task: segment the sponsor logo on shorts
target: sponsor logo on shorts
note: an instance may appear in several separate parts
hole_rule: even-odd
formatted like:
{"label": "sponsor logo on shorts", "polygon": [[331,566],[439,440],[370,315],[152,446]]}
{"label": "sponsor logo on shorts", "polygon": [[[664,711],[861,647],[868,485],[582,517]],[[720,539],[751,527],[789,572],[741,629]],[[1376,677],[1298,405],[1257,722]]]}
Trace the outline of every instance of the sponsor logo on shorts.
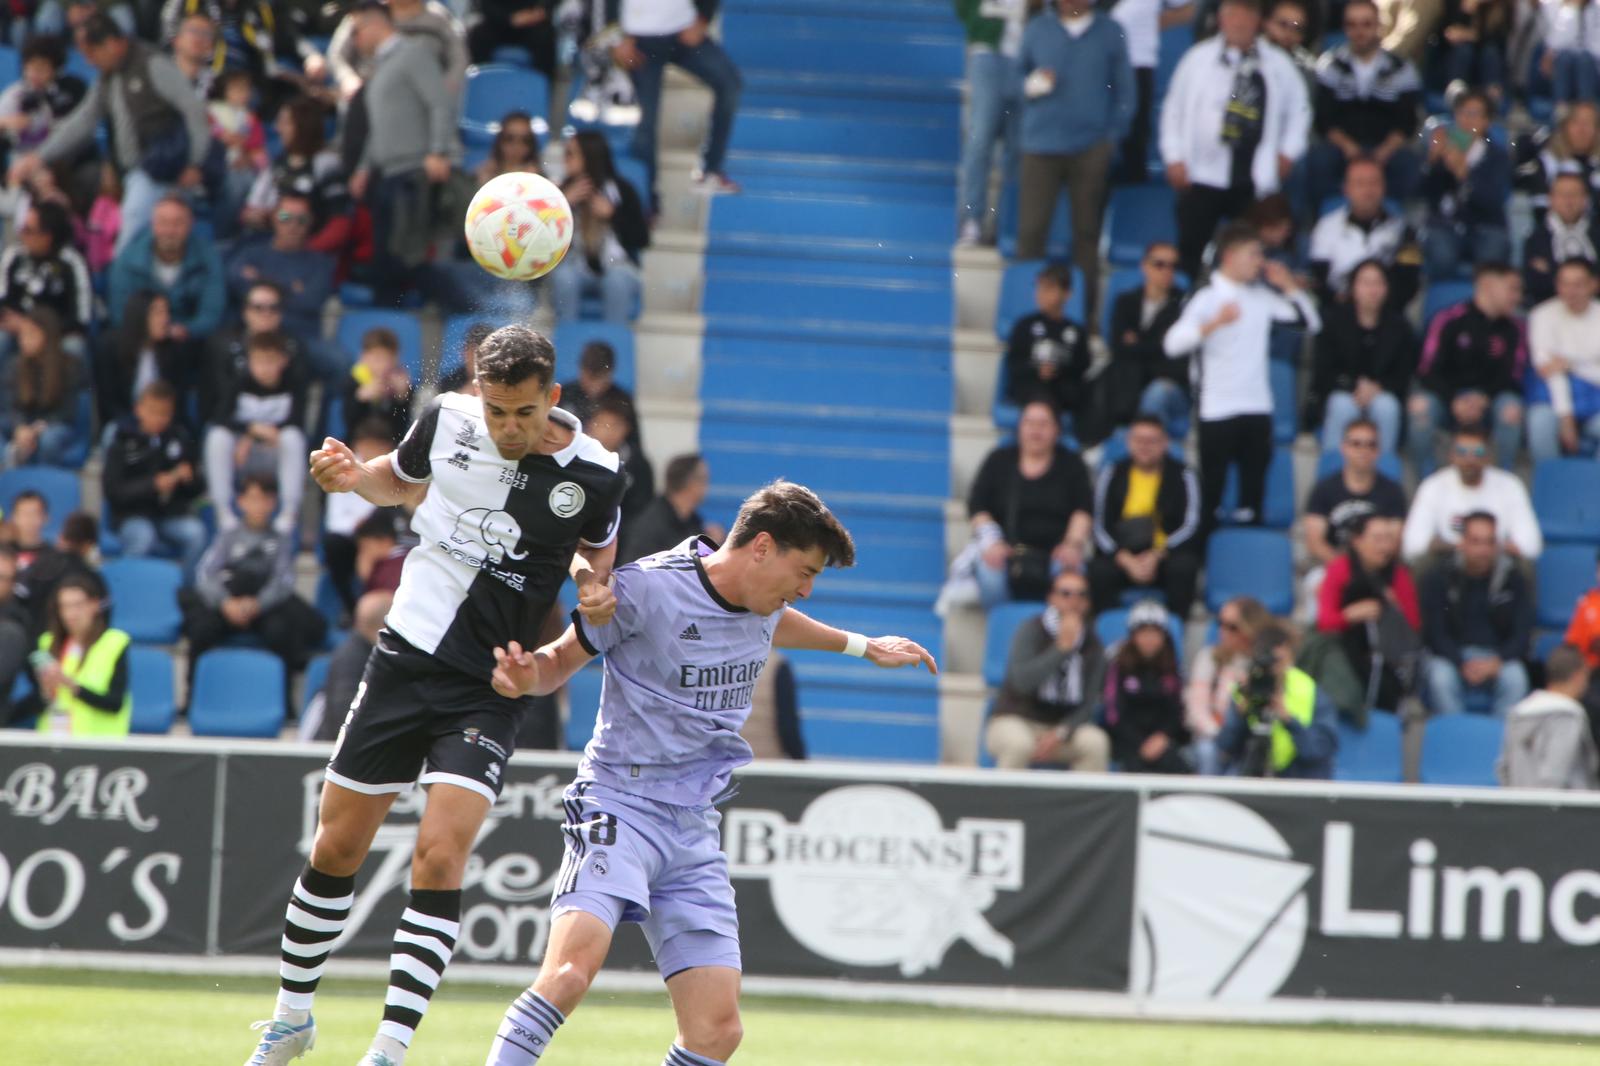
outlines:
{"label": "sponsor logo on shorts", "polygon": [[468,744],[474,744],[490,752],[503,761],[509,757],[509,753],[498,742],[483,734],[478,727],[470,727],[462,731],[462,740]]}
{"label": "sponsor logo on shorts", "polygon": [[609,872],[609,862],[607,853],[602,850],[593,852],[590,857],[588,866],[591,873],[599,877],[605,877]]}
{"label": "sponsor logo on shorts", "polygon": [[485,776],[492,782],[498,784],[500,779],[501,767],[499,763],[490,763],[485,770]]}
{"label": "sponsor logo on shorts", "polygon": [[586,500],[584,489],[574,482],[568,481],[557,485],[551,490],[548,500],[551,511],[559,518],[569,518],[581,511]]}

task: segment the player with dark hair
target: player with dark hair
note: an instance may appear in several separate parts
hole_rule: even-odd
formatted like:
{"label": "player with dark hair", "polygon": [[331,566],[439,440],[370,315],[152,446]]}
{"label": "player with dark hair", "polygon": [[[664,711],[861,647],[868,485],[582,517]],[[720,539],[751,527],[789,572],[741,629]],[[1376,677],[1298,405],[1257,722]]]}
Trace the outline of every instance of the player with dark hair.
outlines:
{"label": "player with dark hair", "polygon": [[603,624],[578,614],[561,638],[533,653],[514,643],[496,651],[495,687],[507,696],[552,693],[594,656],[606,655],[600,713],[575,781],[566,792],[566,854],[554,894],[548,945],[539,978],[508,1009],[488,1056],[487,1066],[533,1066],[558,1028],[582,1000],[608,952],[619,921],[641,922],[677,1014],[677,1035],[664,1066],[722,1066],[740,1042],[739,997],[741,961],[733,896],[714,803],[752,751],[738,733],[750,712],[752,693],[774,647],[841,652],[887,667],[936,663],[927,651],[904,637],[869,638],[823,625],[794,610],[824,568],[853,566],[855,551],[850,535],[812,491],[779,480],[744,501],[725,545],[698,536],[615,571],[616,616]]}
{"label": "player with dark hair", "polygon": [[491,687],[498,647],[532,641],[569,572],[579,589],[579,615],[597,627],[609,623],[616,603],[606,583],[614,557],[622,479],[616,457],[582,432],[574,418],[555,408],[554,349],[546,338],[522,326],[506,326],[483,339],[474,362],[479,395],[445,394],[431,403],[395,451],[362,463],[343,442],[328,438],[311,456],[311,474],[326,492],[355,492],[377,506],[416,505],[411,527],[421,540],[405,560],[401,581],[328,765],[313,848],[288,905],[277,1008],[248,1064],[278,1066],[306,1052],[315,1038],[311,1004],[330,947],[349,921],[355,877],[395,796],[419,783],[429,788],[411,870],[411,897],[396,934],[383,1020],[361,1066],[399,1066],[452,954],[460,919],[463,874],[473,843],[500,788],[527,700]]}

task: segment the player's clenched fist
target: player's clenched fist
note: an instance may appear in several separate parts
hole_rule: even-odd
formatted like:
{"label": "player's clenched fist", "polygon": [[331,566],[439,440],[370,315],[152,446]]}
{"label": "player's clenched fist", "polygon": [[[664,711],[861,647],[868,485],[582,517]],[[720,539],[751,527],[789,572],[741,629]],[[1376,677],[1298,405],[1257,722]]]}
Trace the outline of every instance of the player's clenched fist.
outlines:
{"label": "player's clenched fist", "polygon": [[602,627],[611,621],[616,611],[617,601],[608,581],[604,583],[596,581],[580,586],[578,594],[578,611],[589,624]]}
{"label": "player's clenched fist", "polygon": [[323,446],[310,454],[310,471],[313,478],[322,490],[330,493],[354,491],[360,483],[362,470],[359,462],[349,447],[336,439],[329,437],[324,439]]}
{"label": "player's clenched fist", "polygon": [[518,642],[513,641],[503,648],[497,647],[494,651],[496,667],[492,675],[492,685],[496,692],[508,698],[519,698],[534,692],[539,676],[539,671],[533,652],[524,650]]}

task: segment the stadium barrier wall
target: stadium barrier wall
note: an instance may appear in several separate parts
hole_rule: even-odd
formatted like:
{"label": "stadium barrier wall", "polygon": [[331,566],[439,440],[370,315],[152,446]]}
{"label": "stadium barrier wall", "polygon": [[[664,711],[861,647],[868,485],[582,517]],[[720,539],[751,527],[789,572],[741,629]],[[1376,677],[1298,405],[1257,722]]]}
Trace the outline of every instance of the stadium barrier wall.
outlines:
{"label": "stadium barrier wall", "polygon": [[[1393,1022],[1600,1032],[1600,872],[1592,842],[1600,838],[1600,799],[1556,793],[791,764],[748,768],[723,811],[723,841],[738,897],[745,968],[751,989],[1116,1015]],[[135,739],[114,744],[0,736],[0,960],[72,965],[136,955],[157,968],[277,958],[286,894],[309,849],[328,745]],[[533,973],[546,943],[550,889],[561,863],[561,794],[575,765],[572,755],[516,755],[468,870],[457,963],[521,981]],[[422,795],[401,795],[360,876],[351,924],[335,958],[385,960],[404,898]],[[652,972],[642,935],[619,936],[612,970]],[[605,840],[590,842],[579,878],[602,887],[610,868]]]}

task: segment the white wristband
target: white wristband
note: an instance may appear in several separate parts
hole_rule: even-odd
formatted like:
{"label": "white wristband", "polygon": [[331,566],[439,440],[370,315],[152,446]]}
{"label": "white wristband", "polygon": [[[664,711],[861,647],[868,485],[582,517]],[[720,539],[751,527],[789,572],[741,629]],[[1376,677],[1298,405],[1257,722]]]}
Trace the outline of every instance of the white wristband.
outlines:
{"label": "white wristband", "polygon": [[864,656],[868,646],[868,638],[863,634],[856,632],[846,632],[846,643],[843,653],[849,656],[860,658]]}

